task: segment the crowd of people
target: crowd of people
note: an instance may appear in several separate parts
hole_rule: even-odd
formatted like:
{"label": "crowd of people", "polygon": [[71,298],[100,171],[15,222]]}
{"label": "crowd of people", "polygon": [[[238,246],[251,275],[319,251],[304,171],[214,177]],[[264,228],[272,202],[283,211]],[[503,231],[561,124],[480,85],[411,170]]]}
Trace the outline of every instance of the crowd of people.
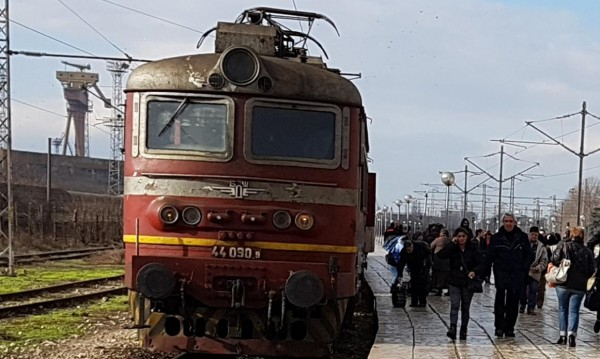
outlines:
{"label": "crowd of people", "polygon": [[[447,336],[454,341],[458,335],[460,340],[466,340],[472,297],[483,291],[482,282],[490,284],[493,277],[496,291],[494,301],[494,324],[496,337],[515,338],[515,327],[519,313],[536,316],[536,310],[543,307],[547,287],[555,287],[558,303],[558,343],[575,347],[581,306],[588,289],[588,281],[593,281],[600,264],[600,232],[584,244],[585,233],[583,227],[571,227],[564,238],[558,233],[542,234],[537,226],[531,226],[528,234],[519,229],[514,215],[507,213],[502,217],[502,225],[496,233],[479,229],[474,233],[465,217],[451,235],[442,224],[431,224],[426,230],[412,233],[410,229],[392,223],[384,232],[384,247],[388,252],[386,259],[394,274],[394,286],[402,281],[405,269],[410,275],[410,307],[427,307],[427,295],[450,296],[450,323]],[[551,275],[552,283],[547,283],[546,275],[552,266],[567,271],[566,279],[558,284]],[[593,329],[595,333],[600,332],[600,311],[598,311]]]}

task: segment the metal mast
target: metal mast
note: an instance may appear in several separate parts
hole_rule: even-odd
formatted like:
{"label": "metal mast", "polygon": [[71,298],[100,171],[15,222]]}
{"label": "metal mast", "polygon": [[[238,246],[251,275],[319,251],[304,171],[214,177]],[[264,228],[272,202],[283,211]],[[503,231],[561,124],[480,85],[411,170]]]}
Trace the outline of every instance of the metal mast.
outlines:
{"label": "metal mast", "polygon": [[4,220],[0,220],[0,238],[8,241],[8,247],[0,253],[8,256],[8,275],[14,275],[14,255],[12,243],[13,236],[14,214],[14,206],[12,188],[12,148],[11,125],[11,103],[10,80],[10,56],[9,52],[10,48],[9,37],[9,0],[4,0],[0,11],[0,173],[1,181],[6,183],[6,190],[1,191],[0,196],[0,218],[7,218],[7,229],[1,225]]}
{"label": "metal mast", "polygon": [[112,111],[112,115],[108,125],[110,129],[110,146],[111,156],[109,163],[108,195],[118,195],[122,194],[123,188],[123,176],[122,171],[123,155],[122,151],[123,145],[123,137],[124,119],[122,113],[123,104],[122,79],[129,66],[126,62],[109,61],[107,64],[107,70],[111,73],[113,82],[112,85],[112,98],[113,104]]}

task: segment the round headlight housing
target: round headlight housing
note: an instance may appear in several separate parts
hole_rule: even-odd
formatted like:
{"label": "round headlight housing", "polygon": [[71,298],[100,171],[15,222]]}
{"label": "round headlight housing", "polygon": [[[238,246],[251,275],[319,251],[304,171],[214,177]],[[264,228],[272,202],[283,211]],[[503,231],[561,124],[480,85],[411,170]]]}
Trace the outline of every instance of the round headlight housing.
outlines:
{"label": "round headlight housing", "polygon": [[288,228],[291,224],[292,223],[292,219],[289,213],[285,211],[278,211],[274,213],[273,218],[273,224],[276,228],[280,229],[284,229]]}
{"label": "round headlight housing", "polygon": [[179,212],[176,207],[175,207],[171,205],[165,205],[160,209],[159,214],[160,220],[165,224],[172,224],[176,223],[179,218]]}
{"label": "round headlight housing", "polygon": [[294,305],[301,308],[307,308],[318,304],[321,300],[324,294],[324,287],[321,279],[313,272],[306,270],[301,270],[293,273],[290,276],[287,280],[284,288],[287,299]]}
{"label": "round headlight housing", "polygon": [[244,48],[231,48],[224,53],[222,58],[221,67],[222,72],[228,81],[236,85],[247,85],[255,81],[259,73],[259,62],[256,56],[248,50]]}
{"label": "round headlight housing", "polygon": [[192,226],[199,224],[202,218],[202,215],[200,211],[197,207],[189,206],[191,207],[185,207],[182,212],[182,221],[186,224]]}
{"label": "round headlight housing", "polygon": [[299,229],[304,230],[308,230],[312,228],[314,224],[314,217],[311,215],[307,213],[299,213],[295,218],[295,224]]}
{"label": "round headlight housing", "polygon": [[137,290],[146,298],[157,300],[161,300],[167,298],[174,290],[176,283],[175,277],[172,271],[161,263],[150,262],[142,267],[137,274],[136,281]]}

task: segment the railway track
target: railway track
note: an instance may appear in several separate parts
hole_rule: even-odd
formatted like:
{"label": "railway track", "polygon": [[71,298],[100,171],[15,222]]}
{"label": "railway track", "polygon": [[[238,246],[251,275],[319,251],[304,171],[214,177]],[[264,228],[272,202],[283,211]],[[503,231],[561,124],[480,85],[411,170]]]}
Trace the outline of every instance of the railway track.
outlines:
{"label": "railway track", "polygon": [[67,283],[46,287],[17,292],[2,294],[0,296],[0,318],[5,318],[12,315],[36,312],[55,308],[66,307],[81,303],[92,299],[101,298],[106,296],[122,294],[126,293],[126,288],[122,285],[123,275],[114,276],[82,281]]}
{"label": "railway track", "polygon": [[[113,247],[94,247],[92,248],[87,248],[63,250],[20,254],[16,254],[14,257],[15,264],[24,264],[47,261],[58,260],[76,259],[92,255],[98,252],[116,249]],[[8,263],[8,258],[3,255],[0,259],[0,266],[6,266]]]}

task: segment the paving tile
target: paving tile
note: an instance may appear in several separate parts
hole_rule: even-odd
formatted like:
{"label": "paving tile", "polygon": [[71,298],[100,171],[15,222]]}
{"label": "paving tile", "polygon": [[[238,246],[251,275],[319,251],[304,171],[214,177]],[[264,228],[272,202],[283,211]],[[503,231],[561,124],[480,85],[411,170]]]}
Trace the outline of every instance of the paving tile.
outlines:
{"label": "paving tile", "polygon": [[493,303],[495,292],[493,285],[484,285],[484,293],[475,295],[471,307],[467,341],[451,341],[446,335],[449,318],[450,302],[449,297],[429,296],[427,308],[393,308],[389,291],[393,278],[384,259],[385,252],[378,246],[375,252],[369,255],[365,276],[375,296],[379,321],[379,329],[377,337],[369,355],[369,359],[489,359],[539,359],[543,358],[562,359],[596,359],[600,357],[600,335],[592,332],[592,328],[595,321],[595,314],[582,307],[576,348],[554,344],[558,338],[557,300],[554,289],[547,289],[544,307],[536,310],[536,315],[520,315],[515,330],[516,338],[498,338],[494,337],[493,314]]}

